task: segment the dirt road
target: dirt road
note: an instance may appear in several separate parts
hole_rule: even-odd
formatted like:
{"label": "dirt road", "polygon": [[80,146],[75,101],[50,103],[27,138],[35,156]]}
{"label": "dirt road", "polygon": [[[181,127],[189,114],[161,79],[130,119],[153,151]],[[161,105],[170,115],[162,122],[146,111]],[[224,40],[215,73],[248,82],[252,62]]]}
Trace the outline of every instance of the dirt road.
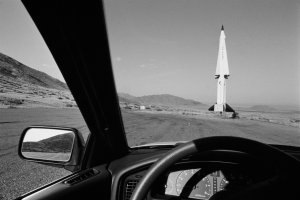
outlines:
{"label": "dirt road", "polygon": [[130,146],[159,141],[181,141],[192,140],[198,138],[210,136],[225,135],[244,137],[260,141],[271,144],[282,144],[300,146],[300,130],[299,128],[265,122],[243,119],[208,119],[204,116],[188,117],[181,115],[159,114],[152,114],[140,112],[123,112],[124,118],[125,129],[127,133],[128,142]]}
{"label": "dirt road", "polygon": [[[52,125],[78,128],[83,134],[86,139],[89,132],[78,109],[52,109],[40,108],[38,109],[0,109],[0,199],[14,199],[22,194],[69,174],[66,170],[23,161],[17,156],[17,147],[20,135],[23,129],[31,125]],[[264,122],[241,119],[234,120],[230,119],[206,119],[205,116],[197,119],[180,115],[160,114],[153,114],[137,112],[123,112],[124,122],[128,140],[130,146],[147,143],[161,141],[167,141],[190,140],[201,137],[217,135],[231,135],[245,137],[255,139],[269,143],[295,145],[300,146],[300,129],[298,128]]]}

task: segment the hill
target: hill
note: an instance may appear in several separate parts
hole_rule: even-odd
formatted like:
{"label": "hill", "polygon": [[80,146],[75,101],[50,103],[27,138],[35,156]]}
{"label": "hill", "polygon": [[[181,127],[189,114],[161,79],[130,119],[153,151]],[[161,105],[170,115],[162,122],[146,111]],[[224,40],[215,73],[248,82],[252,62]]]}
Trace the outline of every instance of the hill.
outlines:
{"label": "hill", "polygon": [[65,133],[67,134],[63,134],[55,136],[42,140],[35,142],[24,142],[22,147],[22,151],[25,152],[38,152],[57,153],[66,153],[71,151],[72,147],[72,143],[74,136],[72,133]]}
{"label": "hill", "polygon": [[31,68],[23,64],[12,58],[1,53],[0,54],[0,75],[9,78],[39,86],[47,88],[49,88],[61,90],[68,90],[68,89],[67,85],[59,80],[52,77],[45,73]]}
{"label": "hill", "polygon": [[181,106],[203,106],[204,104],[200,102],[194,100],[186,99],[172,95],[168,94],[163,94],[159,95],[151,95],[139,97],[137,97],[137,100],[143,104],[149,104],[162,105]]}
{"label": "hill", "polygon": [[132,100],[136,98],[135,96],[125,93],[118,93],[118,96],[123,98],[126,99]]}
{"label": "hill", "polygon": [[274,111],[273,112],[277,110],[277,109],[274,108],[270,106],[264,105],[256,105],[251,107],[248,109],[261,112],[270,112]]}
{"label": "hill", "polygon": [[45,73],[31,68],[10,57],[0,53],[0,108],[30,107],[70,107],[77,106],[66,84],[57,79],[54,78]]}
{"label": "hill", "polygon": [[141,103],[136,99],[137,97],[131,95],[126,93],[118,93],[119,102],[122,102],[130,104],[136,104],[140,105]]}
{"label": "hill", "polygon": [[122,102],[122,101],[128,103],[135,103],[139,105],[154,105],[173,106],[193,106],[191,107],[198,106],[204,106],[206,105],[202,103],[194,100],[186,99],[176,96],[168,94],[153,95],[149,95],[138,97],[133,96],[128,94],[123,93],[119,93],[118,95],[119,97],[119,101]]}

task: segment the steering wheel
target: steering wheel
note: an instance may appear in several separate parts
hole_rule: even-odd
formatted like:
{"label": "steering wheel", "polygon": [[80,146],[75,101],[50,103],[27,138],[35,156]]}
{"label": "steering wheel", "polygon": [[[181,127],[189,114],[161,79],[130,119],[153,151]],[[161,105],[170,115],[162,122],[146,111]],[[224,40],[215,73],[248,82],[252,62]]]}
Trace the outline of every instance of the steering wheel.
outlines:
{"label": "steering wheel", "polygon": [[[213,137],[209,137],[197,139],[181,145],[173,149],[151,166],[147,172],[139,182],[134,191],[131,197],[131,200],[144,200],[153,183],[174,164],[187,156],[207,151],[220,150],[225,150],[243,152],[249,154],[249,155],[269,163],[275,164],[278,171],[278,175],[276,178],[272,179],[252,185],[242,190],[225,192],[220,192],[220,195],[214,195],[211,199],[215,200],[220,199],[230,200],[247,199],[300,199],[299,189],[295,181],[300,181],[300,161],[276,148],[260,142],[244,138],[228,136],[215,136]],[[174,199],[180,199],[180,197],[174,197]]]}

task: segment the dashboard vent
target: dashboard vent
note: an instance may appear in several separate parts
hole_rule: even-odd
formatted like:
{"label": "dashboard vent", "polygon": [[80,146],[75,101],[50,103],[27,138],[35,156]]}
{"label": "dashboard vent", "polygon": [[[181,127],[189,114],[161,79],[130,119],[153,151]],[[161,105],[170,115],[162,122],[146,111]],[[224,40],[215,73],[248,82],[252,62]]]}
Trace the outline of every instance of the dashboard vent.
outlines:
{"label": "dashboard vent", "polygon": [[76,175],[65,181],[64,182],[65,184],[69,184],[72,185],[78,183],[91,177],[99,173],[100,172],[95,169],[89,169],[87,170],[82,172]]}
{"label": "dashboard vent", "polygon": [[129,180],[126,182],[124,194],[125,200],[130,200],[130,198],[137,184],[138,184],[139,180],[135,179],[131,179],[133,180]]}

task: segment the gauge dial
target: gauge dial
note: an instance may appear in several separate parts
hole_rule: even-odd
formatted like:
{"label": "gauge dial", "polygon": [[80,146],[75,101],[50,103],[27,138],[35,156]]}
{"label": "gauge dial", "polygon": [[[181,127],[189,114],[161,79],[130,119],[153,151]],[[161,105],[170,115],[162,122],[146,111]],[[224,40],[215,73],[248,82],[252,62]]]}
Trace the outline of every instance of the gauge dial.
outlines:
{"label": "gauge dial", "polygon": [[173,194],[173,190],[174,190],[173,186],[174,184],[172,180],[173,179],[168,178],[167,185],[166,183],[165,189],[166,187],[165,192],[167,194]]}
{"label": "gauge dial", "polygon": [[229,183],[228,182],[224,177],[220,182],[219,186],[219,190],[218,191],[224,190],[225,186]]}
{"label": "gauge dial", "polygon": [[183,188],[187,182],[195,173],[199,171],[199,169],[191,169],[189,170],[185,170],[180,173],[176,181],[176,191],[178,195],[180,195],[182,191]]}
{"label": "gauge dial", "polygon": [[[188,196],[191,198],[204,199],[208,199],[210,198],[212,194],[211,187],[211,183],[208,177],[205,177],[195,185],[190,195]],[[176,181],[176,191],[178,195],[180,195],[185,185],[188,181],[199,169],[192,169],[190,170],[185,170],[182,172],[181,172]]]}

